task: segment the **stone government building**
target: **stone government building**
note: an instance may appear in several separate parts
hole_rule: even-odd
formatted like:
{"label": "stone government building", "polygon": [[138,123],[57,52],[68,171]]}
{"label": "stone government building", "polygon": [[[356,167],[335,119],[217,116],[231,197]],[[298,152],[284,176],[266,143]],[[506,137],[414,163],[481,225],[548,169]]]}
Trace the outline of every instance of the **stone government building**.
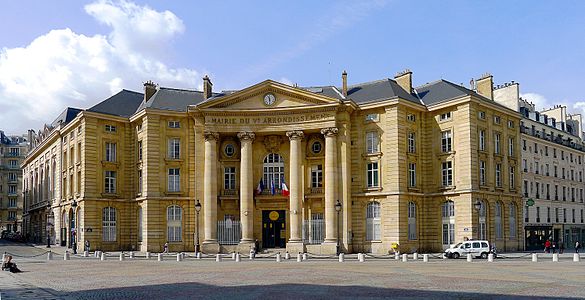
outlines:
{"label": "stone government building", "polygon": [[[471,89],[443,80],[412,88],[412,72],[406,70],[395,77],[348,86],[346,73],[342,73],[342,86],[298,87],[267,80],[238,91],[213,92],[210,78],[203,77],[203,91],[166,88],[147,81],[143,94],[124,90],[88,109],[67,108],[59,118],[34,136],[32,150],[24,161],[25,232],[45,226],[49,204],[55,219],[54,229],[39,233],[39,239],[49,233],[56,244],[71,245],[75,238],[79,246],[88,239],[94,249],[160,251],[167,240],[171,251],[194,251],[198,236],[203,252],[248,252],[257,240],[261,248],[285,248],[292,252],[335,253],[338,239],[344,252],[387,253],[396,242],[400,251],[439,251],[466,238],[488,239],[500,249],[515,250],[523,248],[520,164],[520,113],[494,102],[492,76],[487,74],[471,84]],[[479,150],[478,132],[480,128],[486,132],[490,143]],[[199,215],[195,208],[198,200],[202,207]]]}

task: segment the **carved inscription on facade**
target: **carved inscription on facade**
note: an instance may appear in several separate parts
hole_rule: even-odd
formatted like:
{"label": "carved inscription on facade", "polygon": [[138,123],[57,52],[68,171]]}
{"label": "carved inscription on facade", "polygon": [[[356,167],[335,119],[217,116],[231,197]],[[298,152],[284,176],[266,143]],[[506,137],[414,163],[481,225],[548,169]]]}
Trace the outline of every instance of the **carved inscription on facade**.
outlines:
{"label": "carved inscription on facade", "polygon": [[232,125],[259,125],[282,124],[290,124],[304,122],[331,120],[335,118],[334,114],[322,113],[317,113],[313,114],[300,115],[272,116],[248,117],[237,117],[215,116],[205,116],[205,124]]}

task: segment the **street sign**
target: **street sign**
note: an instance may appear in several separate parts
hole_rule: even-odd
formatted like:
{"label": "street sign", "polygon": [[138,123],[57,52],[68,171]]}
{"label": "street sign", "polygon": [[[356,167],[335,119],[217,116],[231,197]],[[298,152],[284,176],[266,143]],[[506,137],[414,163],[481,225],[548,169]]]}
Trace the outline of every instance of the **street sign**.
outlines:
{"label": "street sign", "polygon": [[530,200],[529,198],[526,202],[526,206],[533,206],[535,204],[534,200],[530,198]]}

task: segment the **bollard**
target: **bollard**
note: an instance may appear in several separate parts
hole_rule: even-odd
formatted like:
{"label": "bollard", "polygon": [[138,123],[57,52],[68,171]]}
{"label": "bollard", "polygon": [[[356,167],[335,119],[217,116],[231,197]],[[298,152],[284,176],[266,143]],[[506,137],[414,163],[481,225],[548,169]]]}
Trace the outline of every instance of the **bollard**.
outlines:
{"label": "bollard", "polygon": [[467,262],[472,262],[473,258],[472,254],[470,253],[468,253],[467,256]]}
{"label": "bollard", "polygon": [[344,262],[344,253],[340,253],[339,256],[339,262]]}
{"label": "bollard", "polygon": [[5,261],[6,253],[5,251],[2,255],[2,261],[4,262]]}
{"label": "bollard", "polygon": [[428,262],[429,260],[429,254],[423,254],[423,262]]}
{"label": "bollard", "polygon": [[402,254],[402,260],[403,262],[407,262],[408,260],[408,254]]}
{"label": "bollard", "polygon": [[285,259],[288,260],[290,259],[290,255],[288,251],[285,253]]}
{"label": "bollard", "polygon": [[303,262],[304,261],[308,259],[308,257],[307,253],[303,253],[302,260],[303,258]]}
{"label": "bollard", "polygon": [[158,260],[159,262],[164,260],[163,255],[164,254],[160,253],[158,255]]}
{"label": "bollard", "polygon": [[88,257],[89,255],[89,251],[85,250],[87,251],[84,251],[83,256],[84,257]]}
{"label": "bollard", "polygon": [[255,253],[253,249],[251,249],[249,255],[249,259],[252,260],[254,259]]}
{"label": "bollard", "polygon": [[49,261],[53,259],[53,255],[52,252],[49,251],[47,254],[47,260]]}
{"label": "bollard", "polygon": [[145,255],[146,259],[150,259],[150,252],[146,252]]}
{"label": "bollard", "polygon": [[222,258],[220,254],[216,254],[216,262],[221,262]]}
{"label": "bollard", "polygon": [[196,258],[200,260],[201,258],[201,252],[197,252],[196,257]]}
{"label": "bollard", "polygon": [[359,253],[357,255],[357,260],[360,261],[361,259],[361,255],[363,254]]}
{"label": "bollard", "polygon": [[533,253],[532,256],[532,262],[538,262],[538,255],[537,253]]}
{"label": "bollard", "polygon": [[573,262],[578,262],[580,261],[580,257],[578,253],[574,253],[573,258]]}
{"label": "bollard", "polygon": [[413,260],[418,260],[418,254],[416,251],[413,255]]}
{"label": "bollard", "polygon": [[130,259],[134,259],[134,252],[130,252],[129,257]]}
{"label": "bollard", "polygon": [[302,260],[302,254],[299,252],[297,256],[297,262],[301,262]]}
{"label": "bollard", "polygon": [[100,251],[101,257],[100,256],[101,261],[105,261],[106,260],[106,256],[105,253],[104,253]]}
{"label": "bollard", "polygon": [[365,262],[365,255],[362,253],[361,252],[358,256],[359,263],[360,262]]}
{"label": "bollard", "polygon": [[241,260],[241,258],[240,253],[236,253],[236,259],[235,260],[236,262],[240,262]]}
{"label": "bollard", "polygon": [[558,253],[554,253],[552,257],[552,261],[554,262],[558,262],[558,257],[559,259]]}
{"label": "bollard", "polygon": [[183,252],[179,253],[181,254],[181,261],[185,259],[185,253]]}
{"label": "bollard", "polygon": [[395,260],[399,260],[400,258],[400,252],[395,252],[395,258],[394,256]]}
{"label": "bollard", "polygon": [[281,262],[281,255],[282,254],[278,253],[276,255],[276,262]]}
{"label": "bollard", "polygon": [[489,254],[488,255],[488,262],[493,262],[494,260],[494,255],[495,254],[491,253]]}
{"label": "bollard", "polygon": [[69,252],[65,252],[64,255],[64,260],[70,260],[70,256]]}
{"label": "bollard", "polygon": [[120,253],[119,257],[119,261],[124,261],[124,253]]}
{"label": "bollard", "polygon": [[179,252],[176,256],[176,261],[179,262],[182,260],[182,257],[180,253]]}
{"label": "bollard", "polygon": [[236,253],[234,252],[232,252],[232,260],[235,260],[236,256]]}

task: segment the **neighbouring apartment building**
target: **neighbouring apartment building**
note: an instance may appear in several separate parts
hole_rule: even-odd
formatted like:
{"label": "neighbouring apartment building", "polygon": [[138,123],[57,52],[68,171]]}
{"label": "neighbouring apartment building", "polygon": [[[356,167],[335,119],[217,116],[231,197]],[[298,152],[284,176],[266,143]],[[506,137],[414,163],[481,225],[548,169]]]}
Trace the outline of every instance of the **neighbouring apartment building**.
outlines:
{"label": "neighbouring apartment building", "polygon": [[42,238],[49,205],[55,218],[54,242],[70,246],[88,240],[94,249],[160,251],[167,241],[171,251],[192,251],[199,245],[204,252],[248,252],[257,241],[260,248],[282,248],[292,252],[335,253],[339,244],[340,251],[387,253],[395,243],[400,251],[439,251],[467,238],[489,239],[501,249],[516,250],[523,248],[520,164],[520,113],[494,101],[492,75],[485,74],[468,88],[443,79],[413,88],[411,71],[404,71],[393,77],[370,82],[348,85],[346,72],[342,74],[341,86],[297,87],[269,80],[235,91],[214,92],[209,77],[203,77],[203,91],[160,87],[151,82],[144,83],[144,94],[124,90],[86,110],[68,109],[54,122],[36,134],[31,151],[24,162],[24,185],[27,213],[27,230],[31,236]]}
{"label": "neighbouring apartment building", "polygon": [[22,176],[21,165],[24,158],[27,153],[28,145],[26,137],[14,135],[8,136],[2,131],[0,131],[0,231],[21,232],[23,209],[22,184]]}
{"label": "neighbouring apartment building", "polygon": [[524,200],[524,216],[525,246],[526,250],[536,250],[543,249],[546,240],[550,239],[558,244],[563,243],[566,248],[574,248],[576,240],[582,242],[585,238],[584,202],[585,144],[583,140],[582,118],[580,114],[569,114],[565,106],[557,105],[552,108],[538,111],[533,103],[519,97],[519,84],[514,82],[496,87],[494,94],[497,101],[519,112],[522,117],[521,125],[522,183],[522,192]]}

